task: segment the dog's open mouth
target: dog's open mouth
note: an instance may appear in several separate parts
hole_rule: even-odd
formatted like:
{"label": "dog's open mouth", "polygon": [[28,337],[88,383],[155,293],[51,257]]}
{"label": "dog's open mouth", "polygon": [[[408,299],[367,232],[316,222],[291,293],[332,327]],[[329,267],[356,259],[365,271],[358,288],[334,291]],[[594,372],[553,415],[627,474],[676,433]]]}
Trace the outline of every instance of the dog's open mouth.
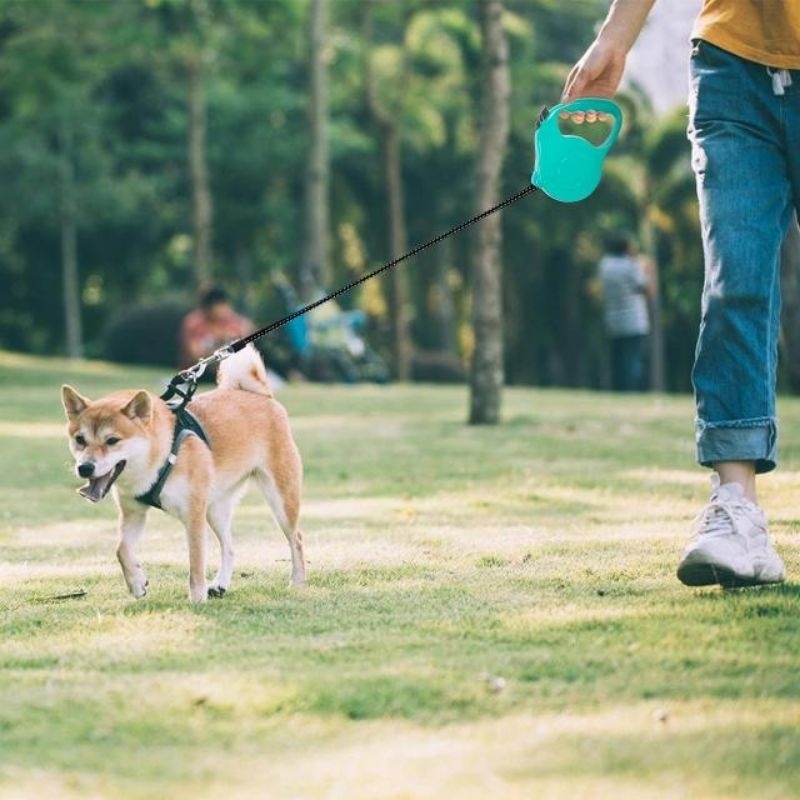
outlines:
{"label": "dog's open mouth", "polygon": [[80,488],[78,492],[81,496],[92,502],[96,503],[103,499],[111,488],[113,484],[125,468],[126,461],[122,460],[111,471],[102,476],[98,476],[90,478],[87,484]]}

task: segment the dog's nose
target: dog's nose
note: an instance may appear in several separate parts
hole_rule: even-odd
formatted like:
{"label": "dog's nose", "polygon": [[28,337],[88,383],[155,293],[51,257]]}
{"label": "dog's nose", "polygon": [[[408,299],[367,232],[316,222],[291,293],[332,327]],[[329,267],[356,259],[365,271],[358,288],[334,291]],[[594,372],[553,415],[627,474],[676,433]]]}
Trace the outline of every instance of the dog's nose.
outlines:
{"label": "dog's nose", "polygon": [[79,476],[83,478],[87,478],[91,477],[94,472],[95,467],[93,463],[89,462],[84,462],[79,465],[77,469]]}

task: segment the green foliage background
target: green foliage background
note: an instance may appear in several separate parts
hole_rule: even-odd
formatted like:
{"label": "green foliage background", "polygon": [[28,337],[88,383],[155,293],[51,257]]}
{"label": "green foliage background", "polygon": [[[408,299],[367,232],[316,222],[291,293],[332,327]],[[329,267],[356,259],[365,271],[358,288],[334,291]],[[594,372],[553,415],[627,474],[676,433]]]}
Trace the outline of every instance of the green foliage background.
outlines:
{"label": "green foliage background", "polygon": [[[71,132],[68,154],[75,172],[82,310],[87,354],[102,355],[104,331],[121,310],[167,296],[188,304],[196,286],[191,261],[190,183],[187,162],[186,58],[200,50],[207,55],[208,159],[213,200],[215,275],[231,288],[239,304],[258,321],[268,322],[282,311],[272,284],[277,272],[296,279],[303,256],[305,162],[308,150],[307,2],[247,0],[127,0],[120,2],[61,0],[0,0],[0,346],[42,354],[64,353],[60,250],[60,159],[65,155],[64,129]],[[566,207],[538,195],[504,214],[507,374],[513,384],[603,386],[605,353],[597,303],[589,290],[604,228],[620,225],[643,233],[661,268],[668,388],[686,390],[702,281],[701,257],[682,115],[656,121],[644,96],[633,91],[625,97],[628,125],[597,193],[585,203]],[[480,36],[473,2],[409,0],[376,4],[373,57],[382,96],[391,105],[402,47],[408,64],[402,115],[405,194],[410,243],[422,242],[475,213],[472,190],[477,131]],[[336,285],[389,258],[378,140],[365,105],[363,79],[364,48],[358,2],[332,0],[329,39],[332,274]],[[532,167],[532,130],[541,105],[557,101],[566,72],[589,41],[606,5],[603,1],[508,0],[505,11],[512,70],[512,132],[505,167],[503,191],[510,195],[526,184]],[[467,254],[472,238],[464,235],[406,265],[412,286],[414,344],[423,349],[449,348],[464,359],[469,355]],[[344,301],[365,307],[378,347],[387,347],[385,303],[377,285]],[[436,322],[443,284],[457,313],[444,336]]]}

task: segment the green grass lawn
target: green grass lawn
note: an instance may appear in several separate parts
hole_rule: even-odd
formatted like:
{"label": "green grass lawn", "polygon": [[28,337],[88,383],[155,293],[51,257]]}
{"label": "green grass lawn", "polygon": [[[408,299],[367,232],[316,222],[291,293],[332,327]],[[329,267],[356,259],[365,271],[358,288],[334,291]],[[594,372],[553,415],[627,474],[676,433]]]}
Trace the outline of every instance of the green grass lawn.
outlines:
{"label": "green grass lawn", "polygon": [[[688,397],[627,397],[562,391],[508,390],[503,426],[487,429],[464,426],[467,398],[464,388],[298,386],[282,392],[307,469],[303,518],[310,585],[290,591],[288,547],[257,494],[248,494],[237,516],[235,582],[226,598],[195,608],[186,601],[187,563],[183,533],[177,521],[153,511],[140,550],[152,586],[144,601],[129,598],[115,558],[115,513],[111,499],[94,507],[75,495],[57,387],[67,380],[91,397],[125,386],[159,389],[164,374],[92,364],[78,365],[0,355],[0,798],[324,798],[350,800],[381,798],[790,798],[800,794],[800,591],[793,581],[800,573],[800,400],[782,401],[782,468],[762,481],[761,494],[791,580],[780,588],[730,592],[686,589],[673,576],[691,519],[708,496],[707,476],[693,465],[692,404]],[[82,598],[55,599],[82,590]]]}

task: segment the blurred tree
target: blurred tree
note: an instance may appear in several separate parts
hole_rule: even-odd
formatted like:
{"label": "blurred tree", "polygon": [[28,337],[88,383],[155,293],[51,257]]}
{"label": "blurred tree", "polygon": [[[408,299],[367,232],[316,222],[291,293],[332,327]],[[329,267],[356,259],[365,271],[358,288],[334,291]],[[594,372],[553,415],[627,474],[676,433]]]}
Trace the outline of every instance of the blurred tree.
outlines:
{"label": "blurred tree", "polygon": [[307,234],[304,207],[310,136],[308,121],[308,5],[299,3],[264,3],[259,0],[238,0],[224,4],[224,24],[216,26],[215,65],[209,85],[209,126],[208,163],[214,198],[215,229],[214,233],[215,275],[230,287],[250,313],[271,317],[285,311],[272,292],[272,274],[282,272],[299,282]]}
{"label": "blurred tree", "polygon": [[187,46],[184,53],[187,87],[188,122],[187,131],[187,148],[192,189],[193,262],[196,280],[199,284],[208,281],[212,270],[213,209],[212,196],[209,183],[206,148],[207,118],[207,104],[206,85],[208,64],[212,57],[208,43],[209,11],[207,0],[188,0],[187,7],[189,21],[188,25],[194,35],[194,46]]}
{"label": "blurred tree", "polygon": [[[328,119],[327,65],[328,55],[327,31],[328,23],[328,0],[312,0],[309,13],[308,36],[309,86],[309,126],[310,138],[306,179],[306,235],[305,252],[301,269],[308,274],[301,275],[301,287],[328,287],[330,282],[329,265],[329,162],[327,137]],[[304,295],[303,300],[312,299]]]}
{"label": "blurred tree", "polygon": [[72,358],[80,358],[83,354],[83,343],[77,239],[77,210],[75,168],[75,144],[72,120],[65,113],[59,123],[57,134],[59,189],[60,200],[59,207],[62,272],[62,287],[64,302],[64,312],[67,355]]}
{"label": "blurred tree", "polygon": [[[405,30],[408,19],[408,6],[400,3],[402,18],[399,32],[400,44],[386,45],[379,48],[374,45],[373,8],[376,0],[366,0],[363,4],[363,36],[365,49],[364,82],[367,107],[379,133],[388,208],[389,258],[397,258],[408,250],[403,178],[401,127],[407,95],[407,57],[405,47]],[[405,381],[410,377],[412,346],[409,323],[408,302],[408,278],[405,269],[392,269],[388,275],[392,337],[393,373],[398,380]],[[379,79],[375,62],[380,57],[384,66]]]}
{"label": "blurred tree", "polygon": [[[402,16],[399,7],[380,3],[373,5],[375,27],[383,43],[373,49],[373,63],[379,91],[390,102],[402,96],[401,116],[395,122],[401,140],[405,217],[408,244],[423,242],[474,212],[472,170],[476,138],[476,121],[473,72],[479,60],[481,38],[469,4],[437,5],[406,1]],[[441,365],[451,374],[464,372],[457,350],[461,350],[457,329],[465,327],[466,317],[462,310],[466,296],[465,281],[469,236],[455,238],[403,266],[408,298],[405,309],[414,339],[414,363],[421,364],[433,350],[451,349],[434,357],[433,362]],[[401,60],[405,62],[400,79],[397,65]],[[381,194],[388,197],[385,182],[379,189]],[[402,41],[402,58],[398,52],[397,41]]]}
{"label": "blurred tree", "polygon": [[192,264],[196,284],[206,282],[211,277],[213,258],[213,203],[207,159],[208,93],[209,69],[215,61],[220,31],[227,21],[219,12],[222,7],[218,0],[213,8],[208,0],[146,0],[145,21],[156,21],[149,33],[159,66],[171,75],[177,75],[185,91],[186,117],[186,154],[191,191],[192,249]]}
{"label": "blurred tree", "polygon": [[[18,252],[27,247],[47,253],[34,270],[11,270],[1,318],[9,321],[50,317],[59,322],[45,333],[30,329],[36,326],[23,322],[15,336],[31,348],[65,350],[72,358],[83,354],[83,309],[96,299],[97,282],[87,296],[87,276],[82,279],[79,259],[84,233],[114,213],[107,205],[118,194],[124,194],[129,186],[112,184],[113,167],[106,155],[103,134],[105,109],[95,104],[93,95],[106,71],[117,61],[112,44],[117,16],[93,5],[58,3],[52,4],[52,14],[42,15],[39,6],[7,2],[0,11],[0,70],[3,76],[3,111],[0,115],[0,206],[9,221],[7,246],[17,251],[20,267],[24,263]],[[53,251],[56,240],[60,251],[61,277],[55,280],[49,266],[58,262]],[[60,286],[60,292],[42,294],[42,286]],[[59,313],[53,305],[52,298],[60,294],[63,303]],[[56,187],[54,192],[42,191],[45,186]],[[58,329],[63,324],[63,337]]]}
{"label": "blurred tree", "polygon": [[695,185],[690,162],[690,150],[686,135],[685,109],[677,109],[674,113],[650,125],[643,135],[640,153],[643,167],[638,187],[645,229],[654,258],[658,265],[664,354],[664,388],[683,391],[690,388],[690,376],[699,321],[700,302],[703,280],[703,260]]}
{"label": "blurred tree", "polygon": [[[599,252],[600,220],[612,210],[624,220],[635,214],[635,202],[628,193],[626,176],[607,173],[594,195],[578,205],[563,205],[541,196],[530,197],[504,211],[504,304],[506,377],[509,383],[523,383],[596,386],[602,383],[603,334],[599,311],[587,287],[594,273]],[[592,37],[594,26],[602,14],[603,0],[569,4],[540,0],[508,0],[505,22],[509,43],[512,80],[510,140],[504,171],[506,184],[522,189],[533,167],[533,134],[537,117],[543,105],[552,105],[559,98],[568,69]]]}
{"label": "blurred tree", "polygon": [[[432,8],[420,3],[407,26],[406,39],[407,57],[409,62],[405,122],[407,184],[414,189],[410,205],[409,225],[414,243],[425,240],[474,213],[474,164],[478,119],[476,103],[481,44],[479,27],[468,5]],[[425,361],[441,370],[443,377],[465,374],[463,355],[471,355],[471,330],[468,317],[468,272],[471,236],[465,235],[449,239],[417,259],[418,268],[410,271],[414,312],[415,360],[424,373]]]}
{"label": "blurred tree", "polygon": [[[503,354],[502,277],[502,243],[501,216],[499,211],[477,224],[472,277],[472,296],[475,345],[471,373],[469,423],[474,424],[495,424],[499,421],[502,386],[504,382]],[[509,98],[511,90],[508,62],[508,46],[503,25],[503,5],[501,0],[480,0],[479,6],[484,55],[480,141],[478,153],[476,203],[478,213],[498,203],[501,171],[509,130]]]}

